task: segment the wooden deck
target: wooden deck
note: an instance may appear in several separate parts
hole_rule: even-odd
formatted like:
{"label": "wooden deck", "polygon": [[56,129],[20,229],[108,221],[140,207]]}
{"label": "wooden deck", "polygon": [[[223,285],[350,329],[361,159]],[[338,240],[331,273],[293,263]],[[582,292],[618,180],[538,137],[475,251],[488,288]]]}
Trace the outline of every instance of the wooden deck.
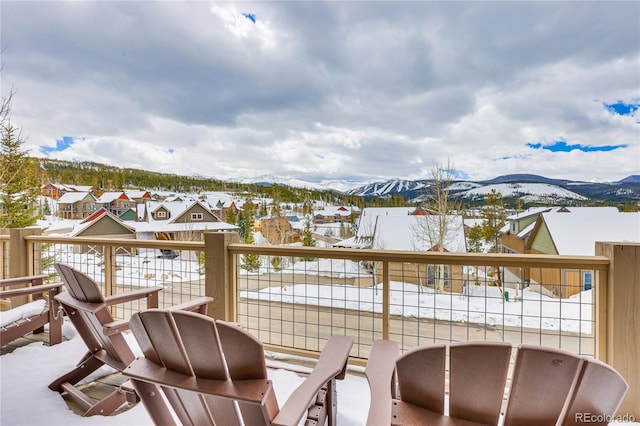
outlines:
{"label": "wooden deck", "polygon": [[[126,378],[119,373],[115,373],[98,379],[95,381],[86,385],[82,388],[88,395],[97,399],[101,399],[118,388],[121,384],[125,382]],[[11,353],[17,349],[35,342],[41,342],[48,346],[48,331],[43,333],[35,334],[29,334],[24,337],[15,340],[5,345],[0,348],[0,356]],[[64,394],[62,398],[66,401],[69,408],[77,414],[81,416],[84,410]],[[129,404],[126,404],[114,412],[111,416],[124,412],[133,406]],[[80,360],[82,354],[78,353],[77,360]],[[66,340],[63,336],[63,342]]]}

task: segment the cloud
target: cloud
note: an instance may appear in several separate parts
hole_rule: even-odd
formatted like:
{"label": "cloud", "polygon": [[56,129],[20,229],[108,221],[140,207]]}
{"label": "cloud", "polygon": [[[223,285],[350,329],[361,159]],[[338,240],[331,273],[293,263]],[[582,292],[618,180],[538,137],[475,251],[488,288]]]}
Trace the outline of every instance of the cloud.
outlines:
{"label": "cloud", "polygon": [[113,165],[234,179],[267,175],[319,180],[330,179],[372,180],[389,177],[426,178],[435,159],[450,158],[461,175],[478,180],[517,171],[573,179],[606,178],[616,180],[637,172],[640,153],[637,110],[638,106],[640,31],[636,21],[640,10],[638,2],[485,2],[241,2],[3,2],[3,91],[16,87],[11,119],[22,128],[29,148],[38,155],[106,162]]}

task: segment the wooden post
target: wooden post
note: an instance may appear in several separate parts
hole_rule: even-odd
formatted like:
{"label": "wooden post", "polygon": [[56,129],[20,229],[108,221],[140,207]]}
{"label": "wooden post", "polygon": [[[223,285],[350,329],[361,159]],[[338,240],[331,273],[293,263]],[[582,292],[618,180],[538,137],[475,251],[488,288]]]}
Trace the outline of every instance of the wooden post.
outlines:
{"label": "wooden post", "polygon": [[606,357],[605,361],[616,369],[627,381],[629,385],[629,390],[618,411],[618,415],[628,415],[640,420],[640,361],[640,295],[640,244],[634,243],[614,243],[596,242],[596,255],[604,256],[610,259],[609,273],[607,277],[606,306]]}
{"label": "wooden post", "polygon": [[[41,235],[41,228],[11,228],[9,231],[10,240],[9,241],[9,251],[10,255],[8,260],[9,272],[8,278],[24,277],[32,274],[33,269],[33,265],[29,265],[28,260],[32,258],[28,251],[29,245],[25,239],[25,236],[32,235]],[[13,299],[14,307],[21,305],[29,301],[27,296],[19,297]]]}
{"label": "wooden post", "polygon": [[208,315],[214,318],[229,321],[235,321],[233,301],[235,300],[233,278],[236,274],[232,270],[232,263],[228,254],[227,247],[229,244],[241,242],[237,233],[217,232],[215,233],[205,233],[205,247],[204,251],[205,255],[205,296],[209,296],[214,299],[208,309]]}

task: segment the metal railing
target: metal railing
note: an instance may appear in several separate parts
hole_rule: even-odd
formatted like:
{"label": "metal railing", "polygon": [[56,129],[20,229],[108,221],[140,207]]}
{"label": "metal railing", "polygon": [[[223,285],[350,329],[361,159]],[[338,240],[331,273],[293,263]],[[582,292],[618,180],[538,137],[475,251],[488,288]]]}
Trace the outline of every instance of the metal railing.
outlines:
{"label": "metal railing", "polygon": [[[240,322],[265,343],[295,353],[299,351],[318,351],[331,333],[353,336],[355,342],[352,356],[366,359],[373,340],[381,338],[397,340],[404,351],[427,343],[475,340],[500,340],[518,344],[523,343],[540,344],[569,350],[584,355],[593,356],[597,353],[595,335],[598,299],[590,297],[606,279],[609,259],[601,257],[483,254],[431,253],[245,245],[231,243],[227,248],[231,256],[234,273],[229,284],[234,293],[230,317]],[[569,274],[590,277],[591,289],[585,291],[583,281],[566,280]],[[568,297],[559,297],[561,291]]]}

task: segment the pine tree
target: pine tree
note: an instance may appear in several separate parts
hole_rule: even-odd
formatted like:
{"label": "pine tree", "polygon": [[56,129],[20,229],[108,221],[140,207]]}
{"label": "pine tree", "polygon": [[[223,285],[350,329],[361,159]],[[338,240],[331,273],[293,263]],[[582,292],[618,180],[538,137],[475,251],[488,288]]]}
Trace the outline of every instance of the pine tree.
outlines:
{"label": "pine tree", "polygon": [[27,151],[23,150],[24,141],[21,137],[20,130],[12,125],[9,112],[11,98],[11,94],[7,99],[3,99],[0,116],[0,227],[17,228],[27,227],[34,224],[37,219],[37,198],[40,192],[40,183],[38,177],[39,169],[37,159],[29,157]]}
{"label": "pine tree", "polygon": [[[246,254],[242,256],[241,266],[240,267],[250,272],[257,272],[261,265],[261,263],[258,255],[252,254]],[[248,232],[244,242],[247,244],[254,244],[253,232]]]}
{"label": "pine tree", "polygon": [[469,252],[482,252],[482,248],[483,232],[481,225],[476,225],[471,227],[467,238],[467,243],[468,247],[467,248]]}
{"label": "pine tree", "polygon": [[483,220],[482,225],[482,229],[483,237],[489,246],[489,252],[497,253],[500,252],[501,242],[501,236],[500,229],[506,224],[506,214],[502,198],[502,194],[493,189],[485,196],[485,205],[482,209],[482,216]]}

